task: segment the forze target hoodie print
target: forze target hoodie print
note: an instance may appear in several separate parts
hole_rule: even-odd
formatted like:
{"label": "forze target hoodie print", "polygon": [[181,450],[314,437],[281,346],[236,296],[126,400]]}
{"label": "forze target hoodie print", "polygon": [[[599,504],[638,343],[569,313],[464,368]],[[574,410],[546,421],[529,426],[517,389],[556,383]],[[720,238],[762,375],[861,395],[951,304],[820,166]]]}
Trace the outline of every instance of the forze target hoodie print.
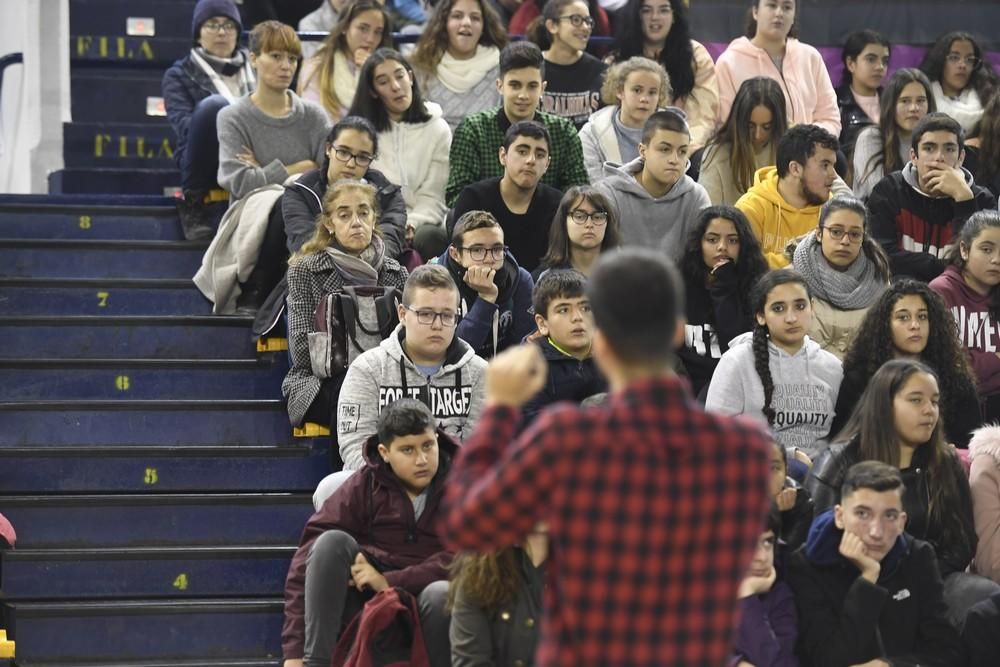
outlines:
{"label": "forze target hoodie print", "polygon": [[[772,405],[775,411],[775,421],[771,426],[776,442],[787,448],[799,448],[813,459],[820,452],[816,442],[827,437],[834,415],[837,397],[843,374],[841,362],[832,354],[824,350],[807,336],[798,352],[791,356],[768,340],[769,366],[774,387]],[[730,415],[745,414],[764,421],[764,387],[755,368],[752,341],[753,335],[751,331],[735,338],[717,365],[706,397],[706,411]]]}
{"label": "forze target hoodie print", "polygon": [[448,349],[444,363],[430,378],[423,374],[407,356],[402,347],[405,331],[400,324],[381,344],[357,357],[348,370],[338,399],[338,443],[345,470],[358,470],[364,466],[363,443],[376,432],[376,423],[382,408],[401,398],[414,398],[427,404],[438,423],[438,428],[459,442],[470,435],[482,411],[485,394],[485,377],[486,361],[476,355],[472,348],[456,335]]}

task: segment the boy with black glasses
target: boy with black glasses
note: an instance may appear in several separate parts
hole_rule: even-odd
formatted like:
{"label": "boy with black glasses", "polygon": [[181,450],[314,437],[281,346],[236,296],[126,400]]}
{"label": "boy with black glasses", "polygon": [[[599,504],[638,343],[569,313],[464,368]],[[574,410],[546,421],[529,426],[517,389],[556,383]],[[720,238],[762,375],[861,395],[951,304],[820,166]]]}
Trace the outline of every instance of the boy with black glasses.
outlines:
{"label": "boy with black glasses", "polygon": [[536,328],[530,312],[533,282],[529,273],[520,266],[505,244],[505,233],[497,219],[488,211],[472,210],[463,214],[456,223],[450,246],[435,262],[447,268],[459,288],[459,308],[463,318],[457,328],[457,336],[466,342],[484,359],[492,358],[497,352],[519,343]]}

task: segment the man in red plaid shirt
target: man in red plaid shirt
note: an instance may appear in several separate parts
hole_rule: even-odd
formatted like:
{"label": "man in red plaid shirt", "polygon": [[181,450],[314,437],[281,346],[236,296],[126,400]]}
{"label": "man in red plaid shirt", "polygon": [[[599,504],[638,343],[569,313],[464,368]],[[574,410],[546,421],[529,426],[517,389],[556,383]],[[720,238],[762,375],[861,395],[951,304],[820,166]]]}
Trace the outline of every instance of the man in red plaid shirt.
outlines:
{"label": "man in red plaid shirt", "polygon": [[690,396],[685,383],[673,374],[673,349],[683,334],[683,286],[675,269],[661,254],[643,249],[628,249],[602,256],[591,277],[588,294],[596,328],[592,354],[609,380],[611,394],[605,406],[583,408],[567,404],[547,410],[519,437],[520,407],[544,385],[545,362],[537,346],[519,346],[495,358],[487,370],[487,407],[473,435],[465,443],[451,472],[442,537],[448,548],[487,551],[519,543],[539,521],[548,523],[551,547],[542,634],[536,658],[539,665],[620,667],[633,666],[722,666],[730,655],[737,621],[737,589],[748,566],[768,508],[768,441],[753,423],[705,413]]}

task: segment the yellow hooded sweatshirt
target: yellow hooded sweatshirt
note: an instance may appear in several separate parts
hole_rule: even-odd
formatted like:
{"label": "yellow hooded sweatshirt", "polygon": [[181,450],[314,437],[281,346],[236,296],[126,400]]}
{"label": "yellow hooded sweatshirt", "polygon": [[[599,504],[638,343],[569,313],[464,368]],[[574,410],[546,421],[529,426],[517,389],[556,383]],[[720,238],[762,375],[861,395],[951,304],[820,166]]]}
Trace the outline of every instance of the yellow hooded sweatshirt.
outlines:
{"label": "yellow hooded sweatshirt", "polygon": [[781,195],[778,190],[778,175],[775,165],[759,169],[755,174],[754,183],[749,190],[738,199],[735,206],[747,216],[752,230],[759,241],[766,260],[771,268],[781,268],[789,265],[790,261],[785,255],[785,247],[793,240],[804,235],[817,227],[821,205],[813,205],[802,208],[793,208]]}

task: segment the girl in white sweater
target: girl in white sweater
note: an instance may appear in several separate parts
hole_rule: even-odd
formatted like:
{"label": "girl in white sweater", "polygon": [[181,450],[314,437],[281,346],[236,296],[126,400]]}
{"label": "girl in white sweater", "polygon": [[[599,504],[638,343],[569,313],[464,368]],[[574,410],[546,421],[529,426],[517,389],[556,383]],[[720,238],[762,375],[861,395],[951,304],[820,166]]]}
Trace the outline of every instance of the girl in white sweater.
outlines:
{"label": "girl in white sweater", "polygon": [[423,226],[442,227],[447,209],[445,202],[445,188],[448,178],[451,131],[437,104],[423,101],[411,65],[394,49],[380,48],[370,56],[361,70],[359,83],[349,115],[361,116],[372,122],[378,132],[379,153],[372,165],[392,182],[401,186],[407,209],[407,238],[412,239]]}

